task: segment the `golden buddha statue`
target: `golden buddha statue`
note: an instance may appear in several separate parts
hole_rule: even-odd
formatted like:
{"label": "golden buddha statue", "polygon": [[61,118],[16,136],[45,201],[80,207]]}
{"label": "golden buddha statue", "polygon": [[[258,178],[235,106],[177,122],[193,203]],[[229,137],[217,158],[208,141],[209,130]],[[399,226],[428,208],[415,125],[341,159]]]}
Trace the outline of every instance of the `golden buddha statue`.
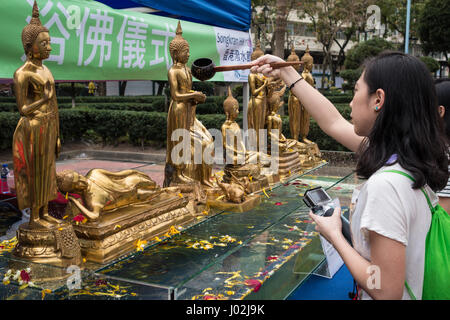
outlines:
{"label": "golden buddha statue", "polygon": [[36,3],[33,8],[33,16],[29,24],[23,29],[22,40],[27,59],[24,65],[14,72],[14,87],[17,104],[21,117],[16,128],[13,138],[13,145],[14,173],[18,204],[20,209],[31,208],[30,227],[43,228],[49,228],[61,222],[48,214],[48,202],[57,198],[56,175],[55,161],[61,147],[59,136],[59,120],[58,109],[55,91],[55,82],[50,70],[41,62],[49,57],[51,49],[49,31],[40,22],[38,9]]}
{"label": "golden buddha statue", "polygon": [[126,170],[118,172],[111,172],[101,169],[92,169],[84,177],[73,170],[66,170],[57,174],[57,182],[59,190],[63,193],[75,193],[81,196],[82,202],[74,197],[68,197],[72,202],[89,220],[93,222],[98,220],[101,214],[134,204],[148,202],[158,196],[162,191],[152,179],[146,175],[136,170]]}
{"label": "golden buddha statue", "polygon": [[[106,263],[122,255],[135,249],[134,243],[138,240],[144,241],[165,233],[171,228],[191,222],[195,217],[197,211],[194,204],[196,200],[181,194],[182,190],[177,187],[160,188],[150,177],[143,173],[135,170],[126,170],[118,172],[112,172],[101,169],[93,169],[83,176],[69,169],[58,173],[57,178],[58,187],[61,192],[66,194],[71,193],[67,213],[74,222],[73,227],[79,239],[82,254],[88,260],[99,263]],[[78,194],[80,199],[75,198],[72,194]]]}
{"label": "golden buddha statue", "polygon": [[[302,76],[304,80],[314,87],[314,79],[311,73],[313,66],[313,57],[309,54],[310,50],[308,45],[305,52],[300,61],[304,62],[303,67],[304,65]],[[308,143],[313,143],[306,138],[309,132],[310,118],[309,114],[305,108],[301,105],[300,118],[300,133],[301,141]]]}
{"label": "golden buddha statue", "polygon": [[[265,123],[265,119],[267,111],[267,101],[266,96],[267,86],[270,81],[270,79],[261,74],[250,73],[248,77],[248,81],[250,89],[251,98],[248,104],[247,120],[248,124],[248,129],[254,129],[256,134],[256,138],[257,148],[259,148],[259,129],[264,129]],[[259,41],[257,41],[255,49],[252,53],[251,58],[252,61],[264,55],[264,52],[261,50]]]}
{"label": "golden buddha statue", "polygon": [[[172,67],[168,70],[168,77],[171,95],[171,100],[168,112],[167,127],[167,140],[166,163],[164,186],[183,184],[193,184],[196,180],[206,187],[215,187],[211,177],[212,169],[212,165],[208,164],[203,161],[203,155],[206,148],[213,150],[214,146],[213,138],[209,132],[195,116],[196,104],[205,102],[206,96],[202,92],[192,91],[192,76],[190,68],[186,66],[189,58],[189,44],[182,36],[182,31],[180,22],[179,22],[174,39],[170,43],[169,48],[173,63]],[[190,159],[190,163],[181,163],[173,158],[172,152],[178,143],[172,140],[172,135],[176,129],[181,129],[185,130],[186,136],[182,137],[190,139],[190,155],[183,154],[182,149],[180,159]],[[194,163],[194,152],[201,153],[201,163]],[[195,146],[201,146],[201,150],[195,150]]]}
{"label": "golden buddha statue", "polygon": [[[276,112],[282,107],[284,103],[282,99],[286,89],[286,85],[282,85],[282,87],[279,91],[275,89],[279,86],[277,82],[271,82],[268,86],[268,107],[269,113],[266,120],[267,127],[269,139],[269,146],[273,142],[277,141],[279,148],[280,153],[284,152],[288,146],[287,145],[287,140],[282,133],[282,121],[281,116]],[[278,132],[274,131],[278,129]]]}
{"label": "golden buddha statue", "polygon": [[251,177],[251,182],[249,185],[249,192],[254,192],[268,186],[265,177],[260,175],[261,165],[267,166],[270,165],[270,157],[259,152],[247,150],[243,141],[241,129],[236,121],[236,119],[239,114],[239,103],[232,95],[230,86],[228,89],[228,96],[225,100],[223,106],[226,115],[226,119],[221,128],[223,143],[225,165],[224,172],[224,182],[231,183],[234,178],[242,184],[246,184],[249,177]]}
{"label": "golden buddha statue", "polygon": [[[278,145],[277,155],[278,159],[278,172],[281,177],[288,176],[297,172],[301,171],[300,157],[296,149],[297,141],[292,139],[286,139],[282,132],[282,128],[283,126],[281,117],[277,112],[284,105],[283,96],[286,89],[286,85],[282,84],[282,81],[273,81],[269,83],[267,92],[269,113],[266,120],[268,133],[268,149],[272,157],[276,156],[273,152],[274,147],[273,144]],[[281,85],[281,89],[277,90],[276,89]]]}
{"label": "golden buddha statue", "polygon": [[[311,141],[307,138],[309,132],[310,122],[310,118],[309,114],[305,108],[300,105],[300,140],[298,141],[305,143],[308,151],[307,152],[308,157],[312,159],[314,163],[318,163],[322,161],[321,158],[321,154],[317,144]],[[310,85],[314,87],[315,82],[311,72],[313,68],[313,58],[310,54],[309,46],[307,46],[305,53],[302,57],[300,61],[304,62],[302,76]],[[300,147],[303,149],[303,146]]]}
{"label": "golden buddha statue", "polygon": [[[300,108],[301,108],[300,103],[297,97],[290,92],[289,91],[288,107],[289,121],[290,135],[293,140],[297,140],[300,132],[300,113],[301,115]],[[292,43],[291,49],[291,53],[287,59],[287,61],[298,61],[300,60],[294,49],[294,45]],[[300,69],[300,65],[294,66],[294,67],[298,72]]]}
{"label": "golden buddha statue", "polygon": [[224,156],[227,164],[238,165],[244,165],[248,163],[257,164],[258,162],[258,153],[247,151],[242,136],[241,128],[236,120],[239,114],[239,103],[232,95],[231,88],[228,86],[228,95],[223,104],[224,111],[226,115],[226,119],[221,128],[223,140]]}
{"label": "golden buddha statue", "polygon": [[58,194],[56,179],[56,159],[59,154],[61,146],[59,135],[59,118],[55,87],[55,81],[50,71],[42,62],[49,57],[51,51],[49,31],[41,24],[38,7],[35,0],[33,7],[32,18],[29,24],[22,30],[22,41],[27,60],[14,72],[14,87],[18,110],[21,116],[13,136],[13,151],[14,175],[18,204],[20,209],[31,208],[29,224],[22,224],[17,231],[18,244],[15,249],[14,255],[37,262],[41,261],[49,264],[64,265],[77,264],[81,263],[80,248],[71,225],[50,216],[48,210],[48,202],[57,198]]}

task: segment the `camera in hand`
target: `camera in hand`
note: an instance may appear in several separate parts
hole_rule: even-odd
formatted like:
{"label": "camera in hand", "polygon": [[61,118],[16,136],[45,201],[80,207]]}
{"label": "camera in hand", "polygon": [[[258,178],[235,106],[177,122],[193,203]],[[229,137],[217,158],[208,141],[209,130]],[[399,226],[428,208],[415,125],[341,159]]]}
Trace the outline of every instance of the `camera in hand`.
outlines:
{"label": "camera in hand", "polygon": [[[334,201],[332,199],[321,186],[316,188],[310,189],[305,192],[303,200],[307,206],[311,209],[314,214],[321,216],[328,217],[332,215],[334,211],[335,207]],[[342,232],[346,240],[351,244],[351,240],[350,229],[349,221],[341,215],[342,228]]]}

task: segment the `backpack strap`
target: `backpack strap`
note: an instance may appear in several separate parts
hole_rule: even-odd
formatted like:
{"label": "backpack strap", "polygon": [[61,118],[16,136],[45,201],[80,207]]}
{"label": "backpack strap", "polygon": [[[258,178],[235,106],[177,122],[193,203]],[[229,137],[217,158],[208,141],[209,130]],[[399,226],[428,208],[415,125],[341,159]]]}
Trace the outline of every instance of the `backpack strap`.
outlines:
{"label": "backpack strap", "polygon": [[411,289],[406,281],[405,282],[405,286],[412,300],[417,300],[417,299]]}
{"label": "backpack strap", "polygon": [[[381,172],[390,172],[400,174],[410,179],[411,181],[415,182],[415,179],[408,174],[402,171],[398,170],[385,170]],[[407,282],[405,279],[405,286],[412,300],[417,300],[417,299]],[[425,188],[421,188],[422,193],[425,195],[428,205],[432,213],[433,213],[433,207],[429,198],[428,195],[424,189]]]}

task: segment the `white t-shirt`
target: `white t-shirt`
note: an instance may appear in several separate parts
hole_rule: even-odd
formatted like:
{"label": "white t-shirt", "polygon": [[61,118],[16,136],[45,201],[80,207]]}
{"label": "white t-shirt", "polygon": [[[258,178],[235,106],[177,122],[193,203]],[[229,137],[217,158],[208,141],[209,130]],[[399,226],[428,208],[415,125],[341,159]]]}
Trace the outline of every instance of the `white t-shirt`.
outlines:
{"label": "white t-shirt", "polygon": [[[417,299],[421,299],[424,273],[425,251],[425,240],[431,224],[431,212],[424,195],[420,189],[412,189],[412,181],[406,177],[397,173],[379,173],[385,170],[400,170],[412,176],[410,172],[404,169],[398,164],[382,167],[355,191],[351,201],[355,200],[355,209],[350,218],[353,246],[364,258],[370,261],[371,255],[369,239],[369,230],[399,242],[406,246],[406,281]],[[434,207],[438,200],[435,194],[429,187],[424,186]],[[411,299],[405,286],[402,299]],[[361,299],[372,299],[366,292],[362,291]]]}

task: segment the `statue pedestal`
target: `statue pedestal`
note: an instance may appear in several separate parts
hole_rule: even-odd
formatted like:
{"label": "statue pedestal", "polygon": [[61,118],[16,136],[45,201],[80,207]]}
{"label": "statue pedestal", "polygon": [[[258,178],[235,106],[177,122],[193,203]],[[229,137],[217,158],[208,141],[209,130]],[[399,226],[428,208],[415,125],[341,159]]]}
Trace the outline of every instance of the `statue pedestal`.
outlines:
{"label": "statue pedestal", "polygon": [[321,163],[323,161],[321,157],[322,157],[321,153],[317,144],[313,142],[307,144],[307,154],[310,158],[312,160],[312,164],[310,164],[310,168],[314,167]]}
{"label": "statue pedestal", "polygon": [[158,236],[167,232],[171,226],[180,226],[192,221],[194,217],[187,207],[190,198],[171,194],[161,194],[150,203],[146,203],[136,204],[118,209],[112,212],[107,212],[102,215],[99,221],[85,223],[73,226],[81,247],[81,251],[83,255],[87,260],[103,264],[111,261],[126,253],[136,249],[135,241],[140,240],[149,240],[154,237]]}
{"label": "statue pedestal", "polygon": [[240,213],[244,212],[249,211],[260,204],[261,200],[260,195],[248,195],[245,201],[241,203],[237,203],[229,202],[224,199],[216,200],[218,199],[209,199],[206,204],[217,209],[224,211],[240,212]]}
{"label": "statue pedestal", "polygon": [[295,173],[303,172],[302,171],[302,167],[299,156],[298,152],[293,150],[288,150],[284,151],[281,151],[279,155],[278,156],[278,173],[281,178],[287,177]]}
{"label": "statue pedestal", "polygon": [[269,179],[266,175],[261,175],[261,170],[259,166],[254,164],[247,164],[242,166],[232,165],[226,165],[224,169],[224,174],[223,181],[226,183],[231,183],[232,179],[231,173],[240,180],[248,178],[248,180],[252,179],[251,180],[247,189],[248,193],[255,193],[259,192],[264,188],[269,188]]}
{"label": "statue pedestal", "polygon": [[[37,282],[61,279],[71,275],[66,272],[66,268],[72,265],[81,265],[82,261],[79,243],[71,224],[62,224],[51,229],[31,229],[28,223],[21,224],[17,232],[17,237],[18,243],[13,251],[13,255],[23,261],[27,261],[38,264],[52,265],[59,268],[43,268],[42,273],[33,267],[33,281]],[[50,272],[46,269],[51,269],[55,272]]]}

